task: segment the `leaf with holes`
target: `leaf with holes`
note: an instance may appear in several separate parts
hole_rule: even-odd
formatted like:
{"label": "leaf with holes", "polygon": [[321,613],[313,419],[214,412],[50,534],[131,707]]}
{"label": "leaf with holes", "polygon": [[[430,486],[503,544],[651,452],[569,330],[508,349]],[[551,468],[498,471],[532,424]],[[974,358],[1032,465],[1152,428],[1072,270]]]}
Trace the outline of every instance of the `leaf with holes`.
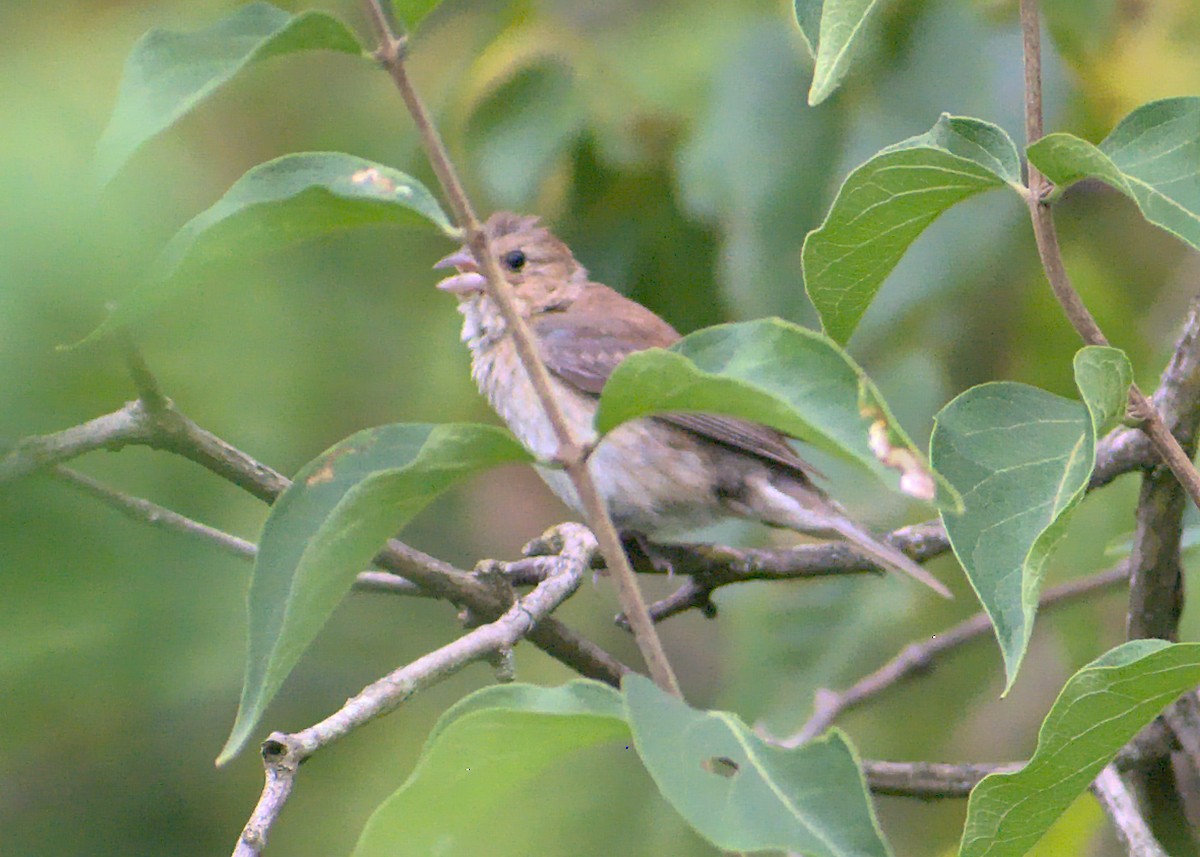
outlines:
{"label": "leaf with holes", "polygon": [[943,115],[929,132],[884,149],[847,176],[823,224],[807,236],[801,253],[805,284],[827,334],[840,343],[847,342],[882,283],[912,243],[942,213],[955,204],[987,190],[1007,186],[1022,189],[1018,151],[1007,134],[998,126],[976,119]]}
{"label": "leaf with holes", "polygon": [[1118,349],[1088,346],[1080,350],[1074,359],[1075,377],[1083,402],[1066,399],[1026,385],[1006,382],[984,384],[962,393],[936,415],[930,455],[935,469],[957,488],[965,507],[962,514],[942,516],[950,542],[993,625],[1004,659],[1008,689],[1015,679],[1030,638],[1045,564],[1064,530],[1068,514],[1083,496],[1094,464],[1096,439],[1121,419],[1133,373],[1127,358]]}
{"label": "leaf with holes", "polygon": [[854,750],[844,735],[835,730],[793,750],[767,744],[736,716],[724,712],[698,711],[662,691],[642,676],[630,674],[622,680],[627,712],[638,753],[664,796],[698,832],[723,851],[786,850],[815,857],[882,857],[891,853],[879,829]]}
{"label": "leaf with holes", "polygon": [[1028,160],[1061,188],[1088,177],[1099,179],[1134,200],[1146,219],[1200,250],[1200,97],[1183,97],[1161,100],[1140,106],[1130,114],[1097,146],[1066,133],[1049,134],[1028,148]]}
{"label": "leaf with holes", "polygon": [[310,11],[293,15],[265,2],[254,2],[241,7],[206,29],[185,33],[155,29],[146,33],[135,45],[127,61],[111,119],[96,147],[95,168],[98,185],[109,182],[144,143],[171,126],[251,65],[270,58],[314,50],[327,50],[358,55],[363,51],[353,33],[341,21],[325,13]]}
{"label": "leaf with holes", "polygon": [[1019,857],[1029,850],[1131,738],[1154,719],[1171,701],[1200,684],[1200,643],[1171,644],[1160,640],[1136,640],[1117,647],[1078,671],[1064,687],[1041,726],[1035,754],[1020,772],[988,775],[972,791],[959,852],[960,857]]}
{"label": "leaf with holes", "polygon": [[457,481],[498,464],[529,459],[527,454],[506,430],[490,426],[463,424],[431,425],[397,424],[361,431],[330,448],[300,470],[291,486],[274,503],[263,530],[250,588],[248,612],[249,639],[245,678],[236,721],[217,764],[231,759],[249,739],[262,712],[362,570],[388,539],[438,494]]}

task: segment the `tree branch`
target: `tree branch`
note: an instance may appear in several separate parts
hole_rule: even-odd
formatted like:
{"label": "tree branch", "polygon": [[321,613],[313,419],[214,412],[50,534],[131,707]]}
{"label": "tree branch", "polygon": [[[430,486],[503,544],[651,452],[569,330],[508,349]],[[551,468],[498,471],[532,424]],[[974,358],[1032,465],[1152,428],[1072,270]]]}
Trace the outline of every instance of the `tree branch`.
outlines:
{"label": "tree branch", "polygon": [[1153,835],[1146,821],[1140,813],[1136,800],[1121,775],[1113,765],[1105,767],[1092,784],[1091,790],[1112,820],[1120,839],[1131,857],[1168,857]]}
{"label": "tree branch", "polygon": [[[1051,184],[1030,162],[1027,166],[1030,193],[1027,198],[1036,242],[1043,267],[1052,290],[1069,321],[1083,340],[1090,345],[1109,345],[1108,341],[1072,284],[1064,266],[1051,210],[1045,202]],[[1159,450],[1165,462],[1194,503],[1200,508],[1200,476],[1192,462],[1191,457],[1168,427],[1160,413],[1134,383],[1129,394],[1131,413],[1142,422],[1141,428]],[[1038,0],[1020,0],[1020,14],[1023,38],[1025,89],[1025,120],[1027,144],[1031,145],[1043,136],[1042,84],[1040,41],[1040,21]]]}
{"label": "tree branch", "polygon": [[[815,694],[813,714],[796,734],[779,742],[782,746],[793,747],[809,741],[825,731],[845,712],[857,708],[905,680],[931,671],[936,660],[967,643],[989,633],[992,627],[986,613],[980,612],[924,642],[910,644],[885,664],[843,691],[820,690]],[[1128,578],[1127,567],[1123,564],[1109,571],[1065,583],[1047,590],[1039,600],[1039,611],[1051,610],[1096,593],[1121,587]]]}
{"label": "tree branch", "polygon": [[131,519],[170,531],[183,534],[217,546],[226,552],[241,559],[252,560],[256,554],[256,547],[254,543],[196,521],[152,502],[117,491],[92,478],[72,469],[59,465],[51,470],[52,475],[64,482],[120,511]]}
{"label": "tree branch", "polygon": [[623,610],[629,617],[636,641],[654,682],[666,691],[681,697],[678,683],[649,614],[635,576],[603,500],[592,479],[587,465],[586,444],[575,436],[554,393],[549,373],[537,351],[533,336],[517,308],[516,299],[503,274],[432,119],[409,78],[405,62],[407,37],[397,36],[392,23],[379,0],[366,0],[366,7],[381,42],[374,55],[391,76],[417,128],[430,163],[441,184],[457,222],[485,278],[487,296],[496,304],[512,337],[521,366],[527,374],[558,443],[557,459],[564,467],[581,502],[586,522],[599,539],[600,550],[613,577]]}
{"label": "tree branch", "polygon": [[927,800],[968,797],[972,789],[986,776],[992,773],[1006,773],[1018,770],[1024,766],[1024,762],[996,764],[950,764],[930,762],[911,762],[905,763],[878,761],[863,761],[863,770],[870,790],[875,794],[918,798]]}
{"label": "tree branch", "polygon": [[[1144,476],[1136,514],[1136,529],[1131,557],[1132,569],[1127,633],[1130,639],[1153,637],[1175,640],[1184,597],[1180,545],[1183,515],[1186,499],[1180,485],[1169,472],[1160,467]],[[1155,412],[1161,413],[1171,434],[1181,439],[1189,455],[1193,453],[1200,419],[1200,295],[1193,298],[1172,357],[1165,368],[1154,398]]]}
{"label": "tree branch", "polygon": [[498,619],[471,631],[453,642],[422,657],[367,686],[334,714],[306,729],[293,734],[273,733],[263,745],[265,784],[259,800],[234,849],[234,857],[257,857],[265,847],[271,826],[278,817],[291,792],[301,762],[352,731],[399,707],[416,693],[451,676],[469,664],[505,651],[527,636],[552,611],[575,592],[589,568],[598,544],[589,530],[577,524],[563,524],[557,529],[563,544],[558,571],[537,586],[532,592],[511,605]]}
{"label": "tree branch", "polygon": [[[269,504],[291,484],[287,478],[195,424],[176,409],[168,399],[161,410],[151,411],[139,399],[112,413],[53,434],[24,438],[0,459],[0,484],[47,468],[98,449],[116,451],[135,444],[177,454],[195,462]],[[496,619],[509,607],[492,588],[472,575],[394,539],[372,561],[378,566],[405,578],[428,594],[468,608],[487,622]],[[582,675],[617,686],[628,667],[553,617],[548,617],[528,636],[531,642]],[[362,581],[364,588],[379,589],[384,582],[377,578]]]}

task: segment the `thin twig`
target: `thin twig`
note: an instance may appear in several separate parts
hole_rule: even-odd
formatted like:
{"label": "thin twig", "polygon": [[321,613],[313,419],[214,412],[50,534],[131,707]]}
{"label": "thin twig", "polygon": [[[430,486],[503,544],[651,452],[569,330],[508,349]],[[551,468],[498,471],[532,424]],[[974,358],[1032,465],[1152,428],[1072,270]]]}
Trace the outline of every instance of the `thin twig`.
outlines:
{"label": "thin twig", "polygon": [[[910,644],[885,664],[840,693],[823,688],[815,694],[813,714],[798,732],[778,743],[786,747],[798,746],[816,737],[832,725],[839,716],[871,700],[904,680],[932,670],[935,660],[971,641],[987,634],[992,626],[986,614],[979,612],[927,641]],[[1127,566],[1123,564],[1108,571],[1062,584],[1046,591],[1039,601],[1039,611],[1050,610],[1102,591],[1120,588],[1128,578]]]}
{"label": "thin twig", "polygon": [[134,520],[210,543],[241,559],[253,560],[257,547],[251,542],[199,522],[139,497],[135,497],[116,490],[78,471],[59,465],[51,471],[55,477],[120,511]]}
{"label": "thin twig", "polygon": [[[1028,201],[1035,238],[1042,264],[1052,290],[1068,319],[1083,340],[1090,345],[1109,345],[1108,341],[1071,282],[1064,265],[1051,210],[1045,202],[1051,183],[1029,162],[1028,167]],[[1200,477],[1189,455],[1167,426],[1161,415],[1136,384],[1132,384],[1129,391],[1130,413],[1142,423],[1141,428],[1159,450],[1164,460],[1195,504],[1200,508]],[[1025,86],[1025,120],[1027,144],[1031,145],[1043,136],[1042,82],[1040,42],[1040,20],[1038,0],[1020,0],[1020,13],[1023,39]]]}
{"label": "thin twig", "polygon": [[[212,544],[238,558],[251,561],[256,557],[257,547],[254,543],[197,521],[150,501],[118,491],[82,473],[59,465],[51,471],[54,476],[121,512],[131,519]],[[383,593],[419,597],[432,597],[431,593],[398,575],[379,571],[363,571],[358,574],[353,588],[358,591]]]}
{"label": "thin twig", "polygon": [[118,335],[129,373],[140,400],[152,411],[158,411],[169,407],[169,401],[163,392],[156,378],[150,369],[128,329],[122,329]]}
{"label": "thin twig", "polygon": [[1118,835],[1130,857],[1169,857],[1157,841],[1139,810],[1137,802],[1122,776],[1113,765],[1107,765],[1092,783],[1091,790],[1105,810],[1115,826]]}
{"label": "thin twig", "polygon": [[407,44],[405,36],[398,36],[380,0],[365,0],[368,13],[376,29],[380,44],[374,55],[392,78],[419,132],[429,161],[442,186],[456,220],[484,276],[488,297],[496,304],[513,339],[518,358],[537,395],[538,401],[553,429],[558,445],[557,460],[562,464],[580,498],[586,522],[597,536],[602,554],[614,580],[622,608],[629,617],[636,641],[654,681],[663,689],[680,697],[679,685],[654,626],[619,537],[587,467],[584,443],[576,437],[554,393],[549,373],[539,355],[532,334],[518,310],[515,299],[429,113],[409,79],[405,59]]}
{"label": "thin twig", "polygon": [[559,529],[564,542],[559,571],[538,585],[532,592],[512,605],[498,620],[474,629],[450,644],[429,653],[366,687],[335,713],[310,727],[294,734],[273,733],[263,745],[265,784],[260,798],[234,849],[234,857],[257,857],[265,847],[270,830],[291,793],[300,764],[316,752],[380,716],[394,710],[418,692],[453,675],[467,665],[510,649],[575,591],[590,567],[591,557],[597,548],[594,536],[583,526],[567,524]]}

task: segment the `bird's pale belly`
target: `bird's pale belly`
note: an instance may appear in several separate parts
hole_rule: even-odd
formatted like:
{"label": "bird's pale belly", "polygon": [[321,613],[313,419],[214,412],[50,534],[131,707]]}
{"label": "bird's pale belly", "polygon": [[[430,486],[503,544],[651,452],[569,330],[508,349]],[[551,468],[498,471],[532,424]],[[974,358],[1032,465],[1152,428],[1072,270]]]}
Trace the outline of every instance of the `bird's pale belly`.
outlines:
{"label": "bird's pale belly", "polygon": [[[650,420],[637,420],[618,427],[606,436],[589,457],[589,471],[618,528],[653,535],[702,527],[727,516],[712,480],[712,445],[672,426]],[[478,386],[524,446],[542,460],[552,460],[558,451],[558,440],[540,405],[507,337],[476,356],[472,369]],[[560,406],[578,441],[589,441],[595,437],[593,422],[597,400],[551,379]],[[560,468],[536,467],[537,471],[556,495],[578,513],[582,509],[568,475]]]}

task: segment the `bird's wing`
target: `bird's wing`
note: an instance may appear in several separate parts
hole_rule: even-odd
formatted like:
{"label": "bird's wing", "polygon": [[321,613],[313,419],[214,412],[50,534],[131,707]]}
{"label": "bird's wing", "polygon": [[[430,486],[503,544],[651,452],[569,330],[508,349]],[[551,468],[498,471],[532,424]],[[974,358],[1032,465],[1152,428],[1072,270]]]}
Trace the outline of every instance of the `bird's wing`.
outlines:
{"label": "bird's wing", "polygon": [[[631,353],[653,347],[668,347],[681,337],[672,327],[648,309],[606,287],[593,285],[572,306],[570,311],[548,312],[535,316],[532,322],[540,353],[550,372],[582,392],[597,396],[618,364]],[[781,433],[766,426],[732,417],[707,413],[679,412],[657,415],[658,419],[730,448],[777,464],[808,480],[820,474],[799,456]]]}

